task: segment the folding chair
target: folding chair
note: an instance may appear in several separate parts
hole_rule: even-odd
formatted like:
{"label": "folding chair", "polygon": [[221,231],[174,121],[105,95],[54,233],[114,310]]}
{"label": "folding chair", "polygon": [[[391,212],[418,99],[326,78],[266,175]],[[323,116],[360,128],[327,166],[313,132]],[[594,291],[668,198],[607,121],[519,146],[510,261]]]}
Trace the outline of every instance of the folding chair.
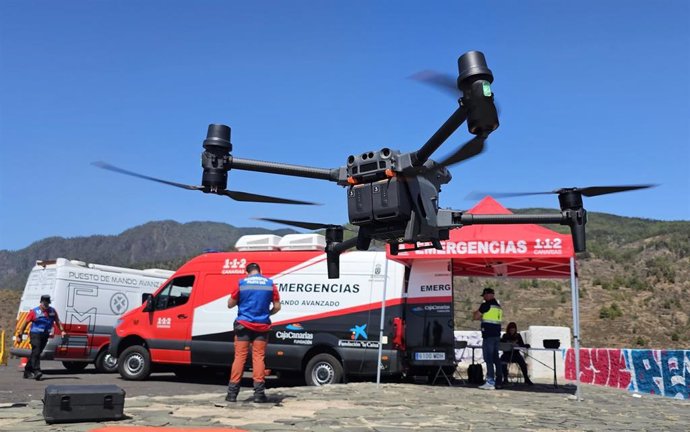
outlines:
{"label": "folding chair", "polygon": [[[457,370],[457,366],[463,359],[466,350],[468,346],[468,341],[464,340],[455,340],[454,344],[455,354],[455,360],[456,372]],[[467,384],[467,380],[466,380],[457,372],[459,379],[463,384]],[[460,349],[460,354],[458,355],[457,353]]]}
{"label": "folding chair", "polygon": [[431,385],[435,385],[436,382],[438,378],[442,376],[446,381],[448,385],[449,386],[453,386],[451,379],[446,373],[443,369],[444,366],[438,366],[438,368],[435,375],[433,380],[431,381]]}
{"label": "folding chair", "polygon": [[[500,367],[502,368],[504,364],[507,365],[507,374],[504,378],[504,382],[510,382],[510,374],[512,365],[518,365],[515,363],[513,363],[514,345],[510,343],[506,342],[499,342],[499,351],[504,353],[506,352],[510,352],[510,357],[508,362],[502,361],[500,363]],[[515,373],[515,379],[519,380],[522,375]]]}
{"label": "folding chair", "polygon": [[[459,362],[458,358],[461,360],[467,347],[468,343],[467,341],[462,341],[454,340],[454,357],[453,362],[454,372],[450,376],[443,370],[444,365],[439,365],[435,375],[432,381],[431,380],[431,385],[434,385],[438,379],[438,378],[442,377],[445,379],[449,386],[453,386],[454,375],[457,368]],[[455,350],[462,350],[459,358],[455,353]],[[464,381],[461,377],[460,381]]]}

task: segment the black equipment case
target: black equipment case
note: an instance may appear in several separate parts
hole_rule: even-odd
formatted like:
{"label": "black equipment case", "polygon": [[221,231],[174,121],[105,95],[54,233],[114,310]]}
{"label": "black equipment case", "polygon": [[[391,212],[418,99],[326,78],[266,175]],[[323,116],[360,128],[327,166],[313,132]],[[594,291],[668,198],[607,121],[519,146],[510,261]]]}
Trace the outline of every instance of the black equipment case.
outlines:
{"label": "black equipment case", "polygon": [[474,363],[469,366],[467,371],[468,375],[468,380],[470,384],[480,385],[484,383],[483,369],[481,365],[476,363]]}
{"label": "black equipment case", "polygon": [[49,385],[45,388],[43,415],[47,424],[66,422],[97,421],[119,420],[124,418],[123,411],[124,407],[125,391],[116,385]]}

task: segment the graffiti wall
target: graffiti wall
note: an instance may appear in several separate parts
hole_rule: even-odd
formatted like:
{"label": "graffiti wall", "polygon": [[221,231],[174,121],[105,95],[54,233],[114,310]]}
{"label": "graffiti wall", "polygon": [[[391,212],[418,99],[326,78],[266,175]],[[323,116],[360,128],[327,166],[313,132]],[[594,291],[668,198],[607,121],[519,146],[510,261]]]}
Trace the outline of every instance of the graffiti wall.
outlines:
{"label": "graffiti wall", "polygon": [[[630,349],[607,349],[581,348],[580,353],[580,382],[624,389],[634,392],[646,393],[681,399],[690,399],[690,350],[652,350]],[[565,379],[575,380],[575,358],[573,349],[567,349],[565,363]]]}

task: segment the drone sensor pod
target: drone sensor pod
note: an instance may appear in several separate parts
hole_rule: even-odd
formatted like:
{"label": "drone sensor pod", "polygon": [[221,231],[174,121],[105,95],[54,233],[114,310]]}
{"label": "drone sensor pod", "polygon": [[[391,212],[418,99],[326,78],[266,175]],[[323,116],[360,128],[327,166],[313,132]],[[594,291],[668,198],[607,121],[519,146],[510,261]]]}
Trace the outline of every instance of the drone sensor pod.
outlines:
{"label": "drone sensor pod", "polygon": [[491,83],[493,82],[493,76],[491,71],[488,67],[483,53],[476,51],[469,51],[461,56],[458,60],[459,75],[458,80],[458,86],[463,92],[467,91],[474,81],[481,80]]}
{"label": "drone sensor pod", "polygon": [[203,146],[205,150],[202,154],[202,166],[203,170],[202,179],[202,185],[204,188],[204,192],[213,192],[224,191],[227,186],[227,173],[230,168],[230,152],[232,148],[230,140],[231,131],[230,127],[220,124],[210,124],[208,128],[207,137],[203,142]]}
{"label": "drone sensor pod", "polygon": [[203,147],[208,150],[213,152],[214,150],[222,152],[226,154],[232,151],[232,145],[230,141],[231,130],[229,126],[218,124],[210,124],[207,133],[207,137],[203,143]]}
{"label": "drone sensor pod", "polygon": [[493,93],[490,86],[493,81],[492,71],[488,68],[484,55],[480,52],[476,51],[471,51],[462,55],[458,60],[459,75],[458,80],[458,87],[463,93],[462,102],[468,109],[467,123],[469,132],[478,135],[488,134],[499,127],[497,111],[493,99]]}

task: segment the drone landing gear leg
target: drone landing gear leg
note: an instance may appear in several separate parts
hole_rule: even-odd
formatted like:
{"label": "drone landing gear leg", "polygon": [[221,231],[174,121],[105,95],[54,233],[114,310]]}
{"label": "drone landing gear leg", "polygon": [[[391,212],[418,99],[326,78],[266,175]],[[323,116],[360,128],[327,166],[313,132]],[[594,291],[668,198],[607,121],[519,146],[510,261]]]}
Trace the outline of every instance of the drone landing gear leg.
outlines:
{"label": "drone landing gear leg", "polygon": [[370,246],[371,242],[372,239],[364,234],[363,234],[361,230],[360,230],[357,237],[356,245],[356,249],[361,251],[368,250]]}

